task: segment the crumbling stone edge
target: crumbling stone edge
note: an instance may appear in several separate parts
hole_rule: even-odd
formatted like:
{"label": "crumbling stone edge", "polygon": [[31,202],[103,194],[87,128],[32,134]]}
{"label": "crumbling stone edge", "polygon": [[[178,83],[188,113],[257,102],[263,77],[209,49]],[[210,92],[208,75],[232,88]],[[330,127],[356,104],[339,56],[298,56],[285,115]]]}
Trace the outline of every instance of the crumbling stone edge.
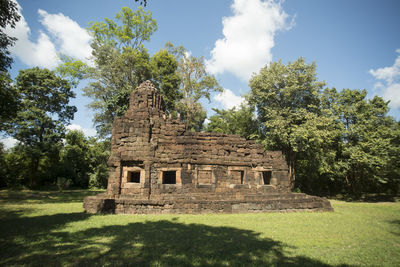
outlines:
{"label": "crumbling stone edge", "polygon": [[305,195],[307,197],[302,197],[298,199],[286,199],[258,201],[238,200],[151,200],[135,199],[113,198],[105,195],[88,196],[84,200],[83,206],[86,212],[92,214],[98,213],[109,214],[197,214],[220,213],[256,213],[279,212],[325,212],[334,211],[329,201],[325,198]]}

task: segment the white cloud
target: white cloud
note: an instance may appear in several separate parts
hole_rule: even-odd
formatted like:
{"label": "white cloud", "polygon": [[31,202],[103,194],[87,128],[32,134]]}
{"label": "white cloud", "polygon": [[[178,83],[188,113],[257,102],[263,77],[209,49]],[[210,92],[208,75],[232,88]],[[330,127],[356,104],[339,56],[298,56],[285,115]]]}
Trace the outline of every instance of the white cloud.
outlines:
{"label": "white cloud", "polygon": [[386,100],[390,100],[390,101],[389,105],[394,108],[400,108],[400,83],[394,83],[389,86],[383,91],[383,95],[382,97]]}
{"label": "white cloud", "polygon": [[39,37],[36,43],[29,40],[31,31],[26,21],[21,12],[22,8],[18,5],[21,18],[16,24],[15,28],[7,27],[5,31],[8,35],[15,37],[18,39],[15,44],[15,45],[10,48],[10,51],[20,59],[24,63],[30,66],[37,66],[49,68],[54,68],[59,62],[57,55],[56,49],[54,45],[46,34],[40,31]]}
{"label": "white cloud", "polygon": [[277,31],[291,28],[287,22],[288,16],[283,10],[280,3],[270,0],[266,1],[258,0],[234,0],[231,7],[233,11],[233,16],[223,18],[223,32],[224,38],[216,41],[215,46],[211,52],[211,59],[206,62],[208,71],[214,74],[222,73],[226,71],[230,72],[244,80],[248,80],[253,73],[256,72],[272,60],[271,50],[274,45],[274,36]]}
{"label": "white cloud", "polygon": [[23,15],[21,6],[17,3],[21,17],[15,28],[7,27],[5,31],[9,35],[17,38],[15,45],[10,48],[10,51],[24,63],[29,66],[38,66],[53,69],[60,63],[57,53],[61,52],[69,56],[85,60],[89,57],[91,52],[89,44],[90,38],[89,34],[74,21],[60,13],[58,14],[48,14],[46,11],[39,9],[38,13],[40,17],[40,21],[48,33],[47,35],[43,30],[39,30],[39,36],[36,42],[31,41],[31,30]]}
{"label": "white cloud", "polygon": [[41,22],[42,24],[56,40],[60,45],[60,51],[63,53],[79,59],[88,59],[91,55],[91,51],[90,42],[91,38],[89,34],[86,30],[82,28],[74,21],[61,13],[57,14],[50,14],[43,10],[39,8],[38,12],[41,18]]}
{"label": "white cloud", "polygon": [[[386,101],[390,100],[389,105],[393,108],[400,108],[400,55],[398,55],[393,65],[388,67],[379,68],[375,70],[372,69],[368,72],[378,80],[374,85],[374,89],[379,92]],[[395,51],[400,54],[400,48]]]}
{"label": "white cloud", "polygon": [[237,96],[230,90],[228,89],[224,89],[224,91],[214,96],[213,99],[218,102],[220,102],[224,109],[230,109],[234,107],[239,107],[241,103],[245,101],[245,100],[243,97]]}
{"label": "white cloud", "polygon": [[69,130],[78,130],[83,132],[86,137],[91,136],[95,136],[96,134],[96,130],[92,128],[84,128],[81,126],[77,124],[72,124],[65,127]]}
{"label": "white cloud", "polygon": [[9,138],[0,138],[0,143],[1,141],[4,145],[5,149],[8,149],[14,146],[18,143],[18,140],[15,139],[11,137],[7,137]]}

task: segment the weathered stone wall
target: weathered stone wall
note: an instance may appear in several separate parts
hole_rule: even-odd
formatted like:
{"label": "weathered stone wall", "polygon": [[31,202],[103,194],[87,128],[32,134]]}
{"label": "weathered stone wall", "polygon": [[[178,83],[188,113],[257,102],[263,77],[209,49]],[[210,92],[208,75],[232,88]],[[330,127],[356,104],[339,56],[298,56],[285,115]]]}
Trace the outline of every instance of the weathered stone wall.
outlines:
{"label": "weathered stone wall", "polygon": [[110,171],[107,194],[85,199],[84,208],[89,212],[135,213],[180,212],[196,213],[211,212],[258,212],[272,209],[279,210],[302,209],[319,210],[323,209],[328,210],[326,201],[316,197],[307,196],[303,194],[297,195],[290,193],[290,187],[287,164],[280,151],[265,151],[263,147],[251,140],[247,140],[239,136],[216,133],[201,133],[186,131],[185,124],[178,119],[169,118],[164,112],[162,99],[154,86],[148,81],[138,87],[130,96],[130,107],[124,116],[114,119],[111,146],[111,155],[108,163]]}
{"label": "weathered stone wall", "polygon": [[[235,135],[229,135],[217,133],[199,133],[186,131],[184,123],[177,119],[172,119],[166,116],[162,109],[162,100],[157,91],[150,82],[146,82],[133,92],[130,99],[130,107],[125,116],[116,119],[113,126],[112,149],[109,164],[111,171],[108,189],[108,195],[131,195],[135,198],[160,198],[159,194],[187,194],[199,192],[205,193],[230,191],[234,193],[238,191],[254,192],[262,187],[269,187],[274,190],[289,191],[289,182],[287,173],[287,165],[280,152],[272,151],[267,151],[260,145]],[[176,171],[176,184],[163,184],[162,176],[165,171]],[[140,183],[131,183],[127,181],[128,173],[134,171],[140,172]],[[261,176],[263,171],[271,171],[271,179],[269,184],[263,185]]]}

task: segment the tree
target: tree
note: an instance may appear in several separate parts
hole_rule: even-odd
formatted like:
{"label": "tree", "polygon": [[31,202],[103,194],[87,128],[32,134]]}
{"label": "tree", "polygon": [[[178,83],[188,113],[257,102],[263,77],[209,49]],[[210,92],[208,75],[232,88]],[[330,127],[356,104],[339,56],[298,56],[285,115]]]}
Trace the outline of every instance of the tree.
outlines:
{"label": "tree", "polygon": [[87,188],[89,181],[89,175],[91,171],[90,165],[89,150],[89,144],[82,131],[74,130],[68,132],[65,136],[65,144],[61,152],[61,160],[62,170],[59,175],[66,180],[70,179],[71,183],[76,186],[83,188]]}
{"label": "tree", "polygon": [[107,162],[109,158],[110,154],[111,146],[111,142],[108,140],[99,140],[95,138],[90,138],[89,141],[90,146],[89,153],[90,162],[91,170],[89,182],[89,188],[106,188],[109,176],[109,172]]}
{"label": "tree", "polygon": [[242,104],[239,109],[234,108],[226,110],[212,109],[217,113],[210,117],[210,121],[207,125],[205,130],[208,132],[219,132],[227,134],[237,134],[248,139],[254,139],[259,137],[259,124],[255,117],[254,108],[246,104]]}
{"label": "tree", "polygon": [[400,160],[399,162],[400,154],[400,122],[395,122],[393,126],[391,131],[392,137],[389,147],[389,161],[387,167],[387,182],[384,186],[384,191],[394,196],[398,196],[400,192]]}
{"label": "tree", "polygon": [[6,121],[7,122],[15,116],[17,111],[19,107],[19,96],[15,88],[12,83],[10,76],[7,72],[0,71],[0,131],[5,130]]}
{"label": "tree", "polygon": [[76,111],[76,107],[68,105],[70,98],[75,96],[70,86],[69,82],[56,76],[53,72],[47,69],[36,68],[21,70],[16,79],[16,85],[18,92],[21,96],[21,109],[11,121],[8,129],[8,133],[20,142],[30,159],[29,168],[29,186],[32,187],[37,183],[39,168],[42,159],[51,152],[54,146],[60,143],[65,133],[65,126],[72,119]]}
{"label": "tree", "polygon": [[8,26],[15,28],[16,22],[18,22],[20,18],[16,2],[9,0],[0,0],[0,131],[4,129],[4,122],[15,116],[18,106],[18,97],[14,88],[12,85],[12,82],[8,73],[6,69],[10,68],[13,61],[10,56],[9,47],[13,45],[17,38],[8,36],[4,33],[4,29]]}
{"label": "tree", "polygon": [[94,100],[88,106],[95,111],[94,117],[93,121],[100,137],[107,137],[111,133],[112,123],[115,117],[123,115],[128,107],[130,93],[142,82],[151,78],[151,70],[149,56],[146,51],[141,51],[129,48],[127,48],[121,53],[106,45],[99,50],[103,50],[99,55],[96,68],[90,68],[89,78],[93,80],[83,90],[85,95],[90,97]]}
{"label": "tree", "polygon": [[377,192],[382,185],[388,183],[388,166],[391,161],[391,157],[390,152],[394,152],[392,147],[393,141],[396,137],[396,124],[392,118],[386,115],[389,109],[388,104],[380,97],[376,96],[368,101],[366,98],[367,94],[366,90],[357,90],[343,89],[338,95],[338,103],[337,108],[340,115],[340,122],[343,124],[342,141],[339,152],[340,154],[339,163],[342,168],[346,185],[351,194],[359,196],[364,192]]}
{"label": "tree", "polygon": [[371,99],[366,99],[367,94],[366,90],[356,90],[344,89],[338,92],[333,88],[324,90],[320,95],[320,104],[319,111],[305,128],[312,135],[307,134],[307,148],[297,155],[296,162],[296,184],[303,191],[321,195],[343,193],[353,196],[359,197],[366,193],[372,193],[387,192],[391,194],[397,194],[399,187],[399,166],[397,160],[392,160],[399,156],[398,136],[399,132],[398,125],[391,117],[387,116],[388,109],[388,102],[377,96]]}
{"label": "tree", "polygon": [[4,186],[9,188],[13,187],[17,188],[23,185],[28,183],[27,178],[29,173],[28,169],[28,165],[30,160],[24,148],[21,144],[17,144],[17,145],[8,150],[3,150],[3,159],[1,163],[2,167],[0,173],[1,173],[0,182],[2,188]]}
{"label": "tree", "polygon": [[7,169],[6,156],[7,154],[4,148],[4,144],[0,142],[0,166],[2,166],[2,168],[0,168],[0,188],[7,186],[7,180],[6,176],[7,174],[6,167]]}
{"label": "tree", "polygon": [[176,56],[178,63],[177,73],[180,78],[180,85],[179,89],[182,95],[182,99],[177,104],[177,111],[181,114],[183,119],[185,122],[188,129],[194,131],[198,131],[202,129],[204,121],[207,115],[205,111],[199,102],[202,97],[210,101],[210,96],[212,92],[222,92],[223,90],[213,75],[207,73],[203,57],[197,58],[193,56],[182,46],[174,47],[169,41],[165,46],[170,53]]}
{"label": "tree", "polygon": [[152,80],[154,84],[160,91],[160,93],[163,97],[165,108],[168,113],[173,113],[177,110],[176,103],[182,99],[182,94],[178,89],[181,79],[176,71],[178,66],[178,63],[175,57],[164,48],[153,55],[150,60],[150,63],[152,71]]}
{"label": "tree", "polygon": [[92,22],[88,29],[93,38],[91,45],[94,50],[94,55],[96,58],[96,49],[106,44],[118,49],[122,49],[128,47],[135,49],[142,48],[143,41],[149,41],[151,36],[157,29],[157,23],[152,17],[151,12],[145,12],[142,7],[138,7],[137,11],[133,12],[129,7],[123,7],[115,16],[116,21],[106,18],[105,17],[105,22]]}
{"label": "tree", "polygon": [[320,91],[325,84],[324,82],[317,81],[315,69],[315,63],[307,65],[302,57],[294,62],[284,65],[281,61],[277,62],[273,62],[261,69],[259,73],[251,78],[249,83],[251,90],[249,101],[257,108],[258,119],[262,124],[263,144],[270,149],[280,149],[286,157],[289,167],[292,186],[294,185],[295,175],[295,164],[298,153],[306,150],[308,144],[307,140],[314,134],[307,127],[314,124],[312,121],[318,118],[319,97],[318,96]]}
{"label": "tree", "polygon": [[8,50],[9,47],[13,45],[17,38],[8,36],[2,31],[6,28],[7,24],[14,29],[17,21],[18,23],[20,16],[18,13],[17,3],[13,1],[9,0],[0,0],[0,72],[6,72],[8,68],[10,68],[13,61]]}
{"label": "tree", "polygon": [[104,188],[107,186],[108,176],[108,170],[107,161],[110,155],[110,141],[106,140],[99,140],[93,137],[87,138],[82,131],[72,130],[67,133],[65,137],[65,144],[61,151],[60,167],[57,174],[57,182],[61,182],[61,187],[64,185],[70,185],[82,188]]}
{"label": "tree", "polygon": [[91,23],[88,29],[93,37],[92,46],[92,58],[95,66],[89,66],[81,61],[63,57],[64,63],[58,67],[57,71],[65,77],[69,77],[75,85],[80,79],[90,79],[89,84],[83,89],[85,95],[94,99],[88,106],[95,111],[94,122],[99,136],[103,138],[110,136],[112,123],[115,117],[123,115],[128,107],[130,93],[144,81],[149,80],[156,84],[166,102],[167,111],[172,112],[175,108],[174,104],[180,96],[177,90],[179,79],[176,73],[177,64],[175,57],[163,49],[151,57],[143,46],[143,41],[148,41],[157,28],[156,22],[151,16],[151,12],[146,12],[140,7],[134,12],[125,6],[116,16],[116,20],[107,19],[103,22],[97,22]]}
{"label": "tree", "polygon": [[318,113],[309,113],[307,123],[300,129],[303,136],[303,149],[302,153],[297,153],[297,157],[295,166],[296,170],[296,174],[295,187],[300,189],[303,192],[325,196],[340,193],[343,186],[340,173],[340,166],[337,164],[338,150],[341,140],[341,134],[343,130],[342,126],[339,121],[339,114],[336,112],[337,100],[338,95],[335,89],[326,89],[319,94],[320,104],[318,108]]}

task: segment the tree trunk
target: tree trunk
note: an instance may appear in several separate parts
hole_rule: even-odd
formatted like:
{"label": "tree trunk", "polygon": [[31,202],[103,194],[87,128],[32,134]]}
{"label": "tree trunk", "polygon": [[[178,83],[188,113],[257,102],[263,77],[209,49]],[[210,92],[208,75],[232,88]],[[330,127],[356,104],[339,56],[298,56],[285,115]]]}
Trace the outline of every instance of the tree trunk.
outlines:
{"label": "tree trunk", "polygon": [[289,175],[290,183],[290,188],[293,189],[295,184],[295,152],[291,151],[290,152],[290,177]]}
{"label": "tree trunk", "polygon": [[37,175],[39,166],[39,159],[37,158],[33,158],[32,161],[30,170],[29,179],[29,188],[34,188],[32,187],[36,186],[37,179]]}
{"label": "tree trunk", "polygon": [[290,148],[285,151],[284,152],[288,166],[289,176],[289,185],[292,190],[294,188],[295,180],[295,152],[290,149]]}

